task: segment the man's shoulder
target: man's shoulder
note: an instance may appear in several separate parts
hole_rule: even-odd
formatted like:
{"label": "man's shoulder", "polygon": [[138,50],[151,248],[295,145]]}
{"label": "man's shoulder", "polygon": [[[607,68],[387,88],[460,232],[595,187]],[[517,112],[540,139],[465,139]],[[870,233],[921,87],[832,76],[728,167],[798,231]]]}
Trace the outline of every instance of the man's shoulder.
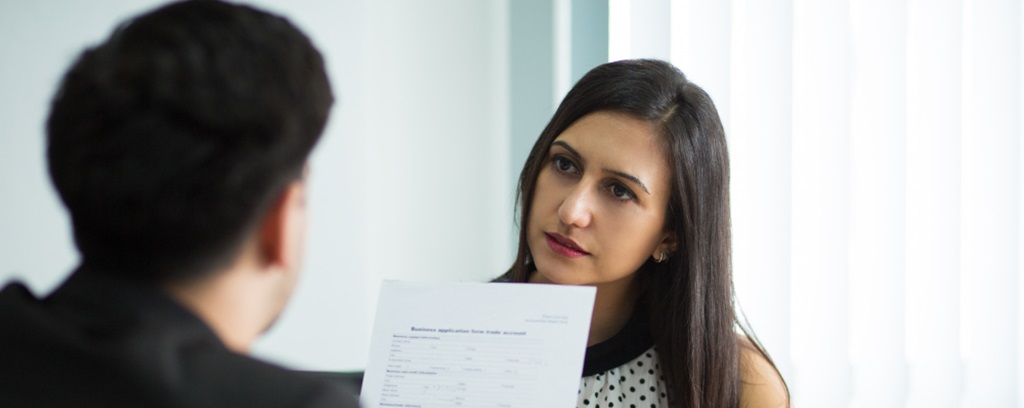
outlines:
{"label": "man's shoulder", "polygon": [[40,322],[43,313],[42,302],[24,284],[15,281],[6,283],[0,288],[0,327],[5,327],[0,333],[0,346],[7,346],[6,342],[29,335],[26,331]]}
{"label": "man's shoulder", "polygon": [[182,357],[183,369],[195,374],[188,381],[192,384],[186,392],[203,400],[218,401],[218,406],[275,407],[291,406],[304,407],[354,407],[358,406],[350,390],[307,373],[289,370],[277,365],[247,356],[234,353],[225,349],[208,349],[194,351]]}
{"label": "man's shoulder", "polygon": [[149,308],[150,312],[135,318],[111,317],[111,308],[125,305],[94,299],[99,309],[79,310],[71,317],[63,307],[55,308],[50,299],[38,299],[23,285],[15,283],[0,289],[0,334],[0,378],[10,379],[0,382],[0,406],[38,407],[51,406],[106,407],[149,406],[170,407],[357,407],[355,400],[348,390],[327,381],[229,350],[197,319],[183,319],[180,313],[143,303],[131,308],[137,310]]}
{"label": "man's shoulder", "polygon": [[[37,302],[39,301],[23,283],[16,281],[11,281],[1,284],[0,285],[0,304],[7,306],[16,306],[25,305]],[[5,309],[0,309],[1,311]]]}

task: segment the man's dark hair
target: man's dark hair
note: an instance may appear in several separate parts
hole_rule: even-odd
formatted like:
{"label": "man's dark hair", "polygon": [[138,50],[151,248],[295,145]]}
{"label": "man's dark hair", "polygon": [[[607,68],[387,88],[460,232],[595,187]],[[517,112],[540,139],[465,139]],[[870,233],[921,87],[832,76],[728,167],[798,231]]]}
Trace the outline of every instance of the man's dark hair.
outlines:
{"label": "man's dark hair", "polygon": [[229,262],[285,186],[301,176],[309,154],[321,135],[333,100],[323,61],[309,39],[287,20],[250,7],[209,0],[197,0],[171,4],[130,20],[115,30],[105,42],[82,53],[66,75],[54,99],[47,124],[49,169],[54,185],[70,214],[76,243],[84,264],[91,270],[119,273],[147,280],[187,280]]}

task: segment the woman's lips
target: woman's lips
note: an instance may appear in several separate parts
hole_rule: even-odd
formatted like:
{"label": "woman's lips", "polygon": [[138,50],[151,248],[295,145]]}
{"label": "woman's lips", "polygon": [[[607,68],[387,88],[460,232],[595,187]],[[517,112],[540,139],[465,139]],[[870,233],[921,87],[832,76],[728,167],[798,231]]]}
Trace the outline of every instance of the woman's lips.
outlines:
{"label": "woman's lips", "polygon": [[589,253],[579,248],[577,244],[571,240],[560,235],[545,233],[546,242],[553,251],[559,254],[567,257],[574,258],[589,255]]}

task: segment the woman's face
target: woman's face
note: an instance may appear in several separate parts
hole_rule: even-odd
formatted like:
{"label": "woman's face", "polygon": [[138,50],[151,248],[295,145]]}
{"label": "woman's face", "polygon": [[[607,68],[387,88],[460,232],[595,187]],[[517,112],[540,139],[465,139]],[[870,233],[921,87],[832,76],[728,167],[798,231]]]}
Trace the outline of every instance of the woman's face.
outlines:
{"label": "woman's face", "polygon": [[599,111],[583,117],[557,136],[547,154],[546,162],[537,179],[527,227],[528,244],[538,272],[530,281],[578,285],[630,284],[635,273],[649,256],[657,258],[660,251],[671,253],[675,248],[675,235],[665,230],[667,204],[671,194],[669,165],[660,138],[651,124],[622,113]]}

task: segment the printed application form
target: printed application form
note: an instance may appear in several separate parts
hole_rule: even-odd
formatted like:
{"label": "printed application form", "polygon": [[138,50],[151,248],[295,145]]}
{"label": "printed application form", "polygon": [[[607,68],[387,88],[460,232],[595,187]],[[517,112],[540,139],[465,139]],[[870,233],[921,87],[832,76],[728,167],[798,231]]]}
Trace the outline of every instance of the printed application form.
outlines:
{"label": "printed application form", "polygon": [[438,283],[385,281],[381,288],[368,359],[360,397],[365,408],[390,407],[488,407],[507,408],[572,407],[576,401],[596,289],[592,287],[515,283]]}

